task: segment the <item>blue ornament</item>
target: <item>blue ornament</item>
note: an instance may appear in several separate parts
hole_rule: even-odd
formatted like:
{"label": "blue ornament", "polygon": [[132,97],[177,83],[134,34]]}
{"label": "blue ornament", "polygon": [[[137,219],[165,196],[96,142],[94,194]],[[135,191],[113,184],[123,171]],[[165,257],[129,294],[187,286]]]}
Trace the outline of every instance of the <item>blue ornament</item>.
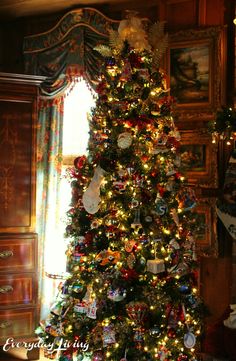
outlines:
{"label": "blue ornament", "polygon": [[190,289],[188,285],[182,285],[179,287],[179,291],[183,294],[188,294],[190,291]]}

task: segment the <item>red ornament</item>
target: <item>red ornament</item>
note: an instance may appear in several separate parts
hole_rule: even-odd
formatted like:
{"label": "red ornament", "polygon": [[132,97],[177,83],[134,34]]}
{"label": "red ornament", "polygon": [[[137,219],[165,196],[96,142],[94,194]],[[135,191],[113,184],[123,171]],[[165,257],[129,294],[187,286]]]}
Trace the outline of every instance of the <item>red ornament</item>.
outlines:
{"label": "red ornament", "polygon": [[143,162],[147,162],[149,158],[147,155],[143,155],[141,158],[141,159]]}
{"label": "red ornament", "polygon": [[75,168],[79,169],[83,168],[84,165],[86,160],[87,159],[85,155],[75,158],[74,163]]}
{"label": "red ornament", "polygon": [[130,319],[136,323],[138,325],[143,325],[147,319],[148,311],[148,306],[145,302],[139,301],[133,301],[129,303],[128,303],[126,307],[126,310]]}
{"label": "red ornament", "polygon": [[137,279],[138,277],[138,273],[133,269],[124,269],[124,268],[120,270],[122,274],[122,278],[123,278],[127,280]]}

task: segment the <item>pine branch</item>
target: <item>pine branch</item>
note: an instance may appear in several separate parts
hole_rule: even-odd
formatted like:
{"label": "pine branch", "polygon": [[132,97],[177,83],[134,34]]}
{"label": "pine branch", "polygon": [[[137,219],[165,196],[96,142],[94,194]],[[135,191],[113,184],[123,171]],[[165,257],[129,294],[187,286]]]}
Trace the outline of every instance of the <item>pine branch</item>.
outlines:
{"label": "pine branch", "polygon": [[108,57],[112,56],[112,52],[111,48],[105,45],[99,45],[95,47],[94,46],[94,50],[98,51],[103,57]]}

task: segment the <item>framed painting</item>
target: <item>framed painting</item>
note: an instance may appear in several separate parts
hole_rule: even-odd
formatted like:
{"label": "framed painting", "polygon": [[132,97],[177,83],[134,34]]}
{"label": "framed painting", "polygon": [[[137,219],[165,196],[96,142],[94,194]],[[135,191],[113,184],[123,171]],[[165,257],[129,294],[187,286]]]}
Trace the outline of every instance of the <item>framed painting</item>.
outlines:
{"label": "framed painting", "polygon": [[194,212],[196,212],[197,219],[196,223],[197,225],[196,229],[194,233],[195,245],[197,253],[201,255],[206,255],[208,256],[217,255],[218,249],[217,243],[216,220],[217,219],[215,206],[216,204],[216,198],[201,198],[198,202]]}
{"label": "framed painting", "polygon": [[180,131],[181,138],[180,143],[180,148],[181,170],[186,179],[188,184],[192,185],[196,185],[202,187],[210,187],[214,188],[217,187],[217,150],[213,143],[212,145],[211,137],[206,130],[192,131],[194,130],[187,130],[185,131]]}
{"label": "framed painting", "polygon": [[170,95],[176,99],[176,107],[180,117],[182,116],[186,120],[205,114],[206,119],[224,102],[225,84],[225,63],[224,58],[226,53],[225,49],[226,45],[225,38],[225,28],[219,27],[213,27],[201,29],[180,31],[169,36],[169,45],[167,53],[167,73],[169,76],[169,83]]}

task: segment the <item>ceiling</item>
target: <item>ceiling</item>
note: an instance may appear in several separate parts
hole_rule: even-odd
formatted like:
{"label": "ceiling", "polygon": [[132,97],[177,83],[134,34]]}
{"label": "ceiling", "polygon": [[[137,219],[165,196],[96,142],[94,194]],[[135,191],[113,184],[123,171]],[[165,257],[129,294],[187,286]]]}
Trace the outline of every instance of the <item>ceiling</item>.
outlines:
{"label": "ceiling", "polygon": [[[85,6],[89,7],[101,5],[107,5],[111,6],[124,3],[127,3],[127,0],[0,0],[0,18],[6,20],[23,17],[44,15],[52,13],[59,12],[64,10],[73,8],[77,6]],[[146,0],[147,3],[150,0]]]}

